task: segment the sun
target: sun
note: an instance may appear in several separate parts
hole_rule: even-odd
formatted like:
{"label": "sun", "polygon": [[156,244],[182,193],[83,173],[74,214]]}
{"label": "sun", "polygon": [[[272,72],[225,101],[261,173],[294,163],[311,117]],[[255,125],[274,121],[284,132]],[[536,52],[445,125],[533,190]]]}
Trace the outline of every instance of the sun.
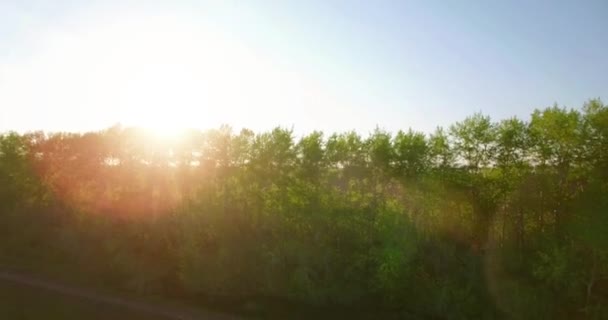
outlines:
{"label": "sun", "polygon": [[146,117],[142,116],[136,121],[132,122],[129,126],[136,127],[144,130],[151,141],[166,143],[171,142],[177,142],[187,130],[191,128],[191,127],[185,119],[180,119],[178,115],[171,112],[171,108],[166,108],[168,109],[161,108],[156,115],[148,113]]}
{"label": "sun", "polygon": [[264,50],[253,45],[231,32],[223,31],[214,22],[191,18],[187,13],[176,13],[157,14],[141,13],[83,22],[82,28],[52,29],[40,34],[40,50],[16,64],[0,77],[4,89],[0,97],[0,105],[12,105],[14,109],[33,110],[34,114],[45,113],[34,120],[29,117],[27,121],[41,121],[39,126],[46,127],[51,120],[54,126],[66,130],[82,131],[106,128],[116,123],[131,127],[145,128],[158,137],[173,138],[185,129],[207,129],[229,124],[236,128],[267,128],[277,125],[289,125],[292,118],[309,119],[306,111],[312,106],[334,104],[306,75]]}
{"label": "sun", "polygon": [[180,135],[185,131],[184,127],[173,125],[157,125],[155,126],[143,126],[143,129],[147,131],[152,137],[158,140],[169,141],[173,141],[179,138]]}

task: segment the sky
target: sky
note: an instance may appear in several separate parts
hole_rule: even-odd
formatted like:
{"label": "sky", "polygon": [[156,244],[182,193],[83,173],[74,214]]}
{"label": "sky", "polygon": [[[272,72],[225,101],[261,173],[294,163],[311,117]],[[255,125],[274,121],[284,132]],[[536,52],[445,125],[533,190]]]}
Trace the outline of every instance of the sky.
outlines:
{"label": "sky", "polygon": [[356,130],[365,133],[379,127],[392,131],[411,128],[426,132],[451,124],[479,111],[497,120],[515,116],[526,119],[534,109],[557,105],[577,108],[590,98],[608,99],[608,0],[552,1],[440,1],[282,0],[220,1],[86,1],[0,0],[0,132],[11,130],[79,131],[98,130],[117,124],[141,126],[168,132],[177,128],[215,128],[223,124],[262,131],[278,126],[293,128],[295,132]]}

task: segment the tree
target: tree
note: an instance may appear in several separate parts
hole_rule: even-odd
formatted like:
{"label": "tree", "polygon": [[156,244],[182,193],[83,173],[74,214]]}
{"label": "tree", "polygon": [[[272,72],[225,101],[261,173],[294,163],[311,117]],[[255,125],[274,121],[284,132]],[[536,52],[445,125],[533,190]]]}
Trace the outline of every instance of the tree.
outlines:
{"label": "tree", "polygon": [[423,133],[414,131],[410,129],[407,133],[400,131],[398,132],[393,141],[393,147],[395,154],[395,158],[397,174],[398,176],[415,177],[425,172],[429,165],[430,156],[429,151],[429,146]]}
{"label": "tree", "polygon": [[288,301],[307,310],[319,307],[323,315],[333,308],[339,314],[368,312],[372,318],[398,318],[414,315],[432,318],[602,318],[608,304],[607,281],[608,108],[598,99],[587,102],[581,111],[555,107],[535,111],[529,121],[512,118],[493,123],[490,118],[479,113],[429,135],[412,129],[392,133],[378,128],[364,137],[354,131],[327,135],[318,131],[296,138],[291,130],[279,127],[266,132],[234,131],[228,126],[206,131],[189,130],[178,140],[153,140],[144,130],[116,126],[96,133],[0,133],[0,260],[21,261],[31,266],[61,266],[66,274],[136,293],[178,297],[193,301],[198,294],[232,305]]}

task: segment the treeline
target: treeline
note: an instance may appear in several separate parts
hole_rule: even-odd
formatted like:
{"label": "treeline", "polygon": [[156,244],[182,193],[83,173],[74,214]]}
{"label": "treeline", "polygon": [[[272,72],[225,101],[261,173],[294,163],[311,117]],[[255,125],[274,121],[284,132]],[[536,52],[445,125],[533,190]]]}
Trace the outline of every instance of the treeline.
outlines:
{"label": "treeline", "polygon": [[261,134],[246,130],[236,133],[228,127],[202,132],[190,131],[175,139],[152,139],[142,130],[117,126],[97,133],[6,133],[0,136],[0,258],[28,261],[42,269],[55,266],[123,290],[174,297],[203,296],[231,300],[272,299],[310,306],[373,310],[383,315],[460,319],[497,318],[608,318],[608,107],[599,100],[590,100],[580,110],[554,107],[534,111],[528,122],[515,118],[495,122],[479,113],[429,135],[411,130],[392,133],[379,129],[364,137],[354,131],[327,136],[318,131],[296,139],[290,130],[279,128]]}

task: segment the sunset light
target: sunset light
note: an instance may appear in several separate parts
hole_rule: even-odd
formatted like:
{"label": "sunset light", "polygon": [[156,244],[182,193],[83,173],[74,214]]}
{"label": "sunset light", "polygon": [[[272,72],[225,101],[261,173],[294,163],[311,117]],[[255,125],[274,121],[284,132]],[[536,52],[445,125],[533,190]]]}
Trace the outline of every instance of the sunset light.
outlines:
{"label": "sunset light", "polygon": [[101,320],[208,319],[327,320],[608,319],[608,0],[510,1],[459,0],[147,0],[0,0],[0,320]]}
{"label": "sunset light", "polygon": [[[33,121],[80,131],[106,127],[118,122],[128,126],[139,126],[152,129],[160,134],[173,134],[181,128],[208,128],[227,123],[240,127],[268,127],[273,119],[288,115],[283,109],[293,99],[297,99],[296,105],[315,101],[325,104],[324,92],[303,73],[295,72],[279,60],[273,60],[270,54],[255,48],[225,30],[220,29],[211,22],[199,21],[185,12],[159,14],[147,13],[127,15],[102,14],[73,21],[80,29],[57,28],[48,30],[31,40],[38,49],[30,56],[20,58],[0,74],[0,105],[21,106],[39,115]],[[32,90],[38,91],[35,95],[28,94]]]}

